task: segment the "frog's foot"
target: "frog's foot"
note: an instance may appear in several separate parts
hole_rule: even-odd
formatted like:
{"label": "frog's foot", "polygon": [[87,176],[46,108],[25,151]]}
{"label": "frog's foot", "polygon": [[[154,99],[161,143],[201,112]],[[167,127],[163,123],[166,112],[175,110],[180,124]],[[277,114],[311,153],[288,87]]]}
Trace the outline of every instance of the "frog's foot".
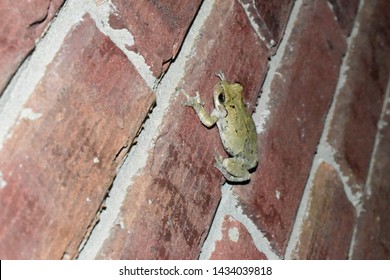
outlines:
{"label": "frog's foot", "polygon": [[222,81],[226,81],[226,79],[224,73],[220,70],[214,74]]}
{"label": "frog's foot", "polygon": [[181,92],[187,99],[188,100],[180,104],[183,106],[188,106],[192,107],[199,106],[204,106],[203,102],[201,101],[200,96],[198,91],[195,92],[195,96],[189,94],[185,91],[182,89],[176,89],[176,90]]}
{"label": "frog's foot", "polygon": [[216,161],[214,165],[216,168],[220,170],[221,168],[225,168],[223,166],[223,159],[221,155],[216,155],[215,153],[214,157]]}
{"label": "frog's foot", "polygon": [[248,170],[244,167],[244,164],[242,159],[234,158],[229,158],[223,159],[222,156],[218,155],[214,157],[216,161],[214,165],[223,175],[226,179],[227,181],[236,182],[244,182],[250,180],[250,174]]}

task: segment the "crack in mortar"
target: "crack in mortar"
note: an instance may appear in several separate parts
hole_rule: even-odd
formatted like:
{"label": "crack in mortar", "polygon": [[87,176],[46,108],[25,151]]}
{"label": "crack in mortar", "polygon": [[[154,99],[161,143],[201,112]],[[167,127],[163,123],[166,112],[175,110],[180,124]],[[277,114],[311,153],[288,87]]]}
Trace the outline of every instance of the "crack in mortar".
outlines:
{"label": "crack in mortar", "polygon": [[46,8],[45,14],[41,17],[35,20],[27,26],[30,27],[28,28],[34,27],[41,24],[42,23],[46,20],[49,14],[49,10],[51,6],[52,1],[49,1]]}

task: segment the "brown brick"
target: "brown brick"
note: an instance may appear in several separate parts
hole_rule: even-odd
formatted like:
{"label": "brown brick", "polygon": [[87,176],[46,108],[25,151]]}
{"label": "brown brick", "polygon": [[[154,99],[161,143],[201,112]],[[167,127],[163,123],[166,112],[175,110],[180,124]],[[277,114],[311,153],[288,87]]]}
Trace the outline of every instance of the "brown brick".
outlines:
{"label": "brown brick", "polygon": [[0,97],[5,87],[21,63],[35,46],[35,42],[41,35],[57,11],[64,1],[62,0],[42,0],[22,1],[2,0],[0,3],[0,87]]}
{"label": "brown brick", "polygon": [[[184,100],[182,96],[175,99],[168,109],[154,147],[150,153],[146,166],[139,174],[132,185],[123,205],[120,216],[124,227],[111,228],[111,234],[97,258],[148,259],[193,259],[197,258],[221,196],[219,184],[221,177],[220,171],[213,167],[215,153],[224,154],[216,128],[208,129],[203,126],[191,108],[180,106]],[[253,110],[266,68],[268,51],[251,27],[241,5],[233,1],[219,0],[214,6],[201,31],[187,64],[182,85],[188,92],[199,90],[208,110],[212,107],[212,90],[218,79],[213,74],[219,70],[223,70],[229,79],[240,81],[247,90],[245,96]]]}
{"label": "brown brick", "polygon": [[346,44],[332,13],[325,1],[309,1],[302,6],[287,42],[287,48],[271,84],[271,91],[269,105],[270,115],[265,126],[265,132],[259,135],[260,159],[258,167],[249,185],[244,187],[236,187],[235,191],[239,198],[245,214],[252,218],[255,224],[264,232],[276,251],[282,256],[285,250],[294,219],[311,166],[312,160],[315,153],[323,127],[325,118],[336,87],[342,57],[346,48]]}
{"label": "brown brick", "polygon": [[344,191],[343,184],[336,170],[330,165],[326,163],[321,163],[316,172],[308,204],[309,206],[304,216],[304,219],[300,233],[298,245],[293,251],[292,258],[301,259],[347,259],[351,240],[354,227],[355,217],[355,210],[347,198]]}
{"label": "brown brick", "polygon": [[63,256],[74,257],[80,244],[98,209],[115,175],[115,168],[122,159],[117,157],[118,151],[131,143],[154,100],[153,94],[123,53],[105,36],[98,30],[89,16],[85,16],[83,21],[68,35],[53,61],[47,68],[46,73],[25,105],[27,112],[34,112],[33,118],[21,118],[10,132],[11,138],[6,141],[0,153],[0,162],[3,188],[0,189],[0,203],[4,209],[0,212],[0,259],[57,259]]}
{"label": "brown brick", "polygon": [[260,252],[256,247],[250,234],[244,226],[239,222],[234,219],[230,216],[225,216],[222,227],[222,240],[217,240],[215,243],[215,249],[211,255],[210,259],[219,260],[243,260],[260,259],[265,260],[267,258],[264,253]]}
{"label": "brown brick", "polygon": [[169,66],[170,61],[175,58],[180,48],[185,35],[200,5],[201,0],[155,1],[147,1],[145,0],[139,1],[112,0],[116,8],[116,12],[110,15],[110,24],[112,28],[117,29],[127,28],[134,37],[135,44],[128,48],[143,56],[146,62],[151,68],[151,70],[155,76],[160,76]]}
{"label": "brown brick", "polygon": [[345,82],[336,101],[334,117],[331,123],[331,128],[327,140],[334,147],[336,160],[340,165],[344,175],[349,177],[349,184],[355,188],[361,189],[366,180],[377,129],[377,124],[380,114],[390,71],[390,17],[387,11],[390,10],[390,1],[370,1],[365,4],[359,19],[360,23],[359,33],[352,43],[349,59],[346,61],[348,69],[345,74]]}
{"label": "brown brick", "polygon": [[382,126],[379,131],[379,141],[373,161],[374,161],[368,185],[366,185],[366,192],[363,203],[363,210],[361,216],[359,217],[357,231],[352,256],[353,259],[390,259],[390,221],[389,217],[390,209],[390,148],[390,101],[385,109],[385,114],[382,122]]}
{"label": "brown brick", "polygon": [[358,9],[359,4],[359,0],[352,0],[348,1],[338,0],[328,0],[334,12],[340,27],[346,35],[347,36],[349,36],[353,26],[355,17]]}
{"label": "brown brick", "polygon": [[265,39],[268,46],[277,45],[281,39],[284,31],[285,26],[287,22],[289,14],[291,10],[293,2],[292,0],[272,1],[261,1],[243,0],[239,0],[244,6],[252,19],[259,28],[261,33],[261,36]]}

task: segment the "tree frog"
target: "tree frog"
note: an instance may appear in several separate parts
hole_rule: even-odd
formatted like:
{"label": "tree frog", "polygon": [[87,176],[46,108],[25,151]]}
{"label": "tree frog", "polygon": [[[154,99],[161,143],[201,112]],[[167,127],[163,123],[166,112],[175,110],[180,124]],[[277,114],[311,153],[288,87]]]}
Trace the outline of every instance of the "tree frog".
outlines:
{"label": "tree frog", "polygon": [[214,88],[213,97],[215,107],[211,114],[206,111],[198,91],[193,97],[184,91],[182,91],[188,100],[181,105],[193,107],[200,120],[206,127],[210,128],[216,123],[219,130],[220,137],[224,148],[231,157],[223,159],[221,155],[214,156],[216,161],[214,165],[223,175],[228,181],[235,182],[244,182],[250,180],[250,170],[256,167],[258,162],[257,135],[255,125],[250,113],[247,110],[243,98],[243,86],[238,83],[231,83],[226,80],[223,73],[220,72],[216,74],[220,80]]}

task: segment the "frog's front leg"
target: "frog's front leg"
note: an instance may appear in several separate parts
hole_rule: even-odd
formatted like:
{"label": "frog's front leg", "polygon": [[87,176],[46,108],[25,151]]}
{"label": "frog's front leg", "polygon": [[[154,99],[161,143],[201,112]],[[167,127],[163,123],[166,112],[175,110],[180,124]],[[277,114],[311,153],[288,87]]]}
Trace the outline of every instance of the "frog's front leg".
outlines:
{"label": "frog's front leg", "polygon": [[212,126],[217,122],[218,118],[213,112],[211,115],[205,110],[204,105],[199,95],[199,92],[195,92],[195,96],[192,96],[183,90],[182,91],[183,95],[186,96],[187,100],[186,102],[182,103],[182,105],[191,107],[194,109],[203,125],[207,127],[211,127]]}
{"label": "frog's front leg", "polygon": [[216,161],[214,165],[216,168],[220,170],[220,171],[227,180],[233,182],[242,182],[247,181],[250,179],[250,175],[249,171],[245,168],[245,160],[241,158],[227,158],[223,159],[220,155],[215,157]]}

